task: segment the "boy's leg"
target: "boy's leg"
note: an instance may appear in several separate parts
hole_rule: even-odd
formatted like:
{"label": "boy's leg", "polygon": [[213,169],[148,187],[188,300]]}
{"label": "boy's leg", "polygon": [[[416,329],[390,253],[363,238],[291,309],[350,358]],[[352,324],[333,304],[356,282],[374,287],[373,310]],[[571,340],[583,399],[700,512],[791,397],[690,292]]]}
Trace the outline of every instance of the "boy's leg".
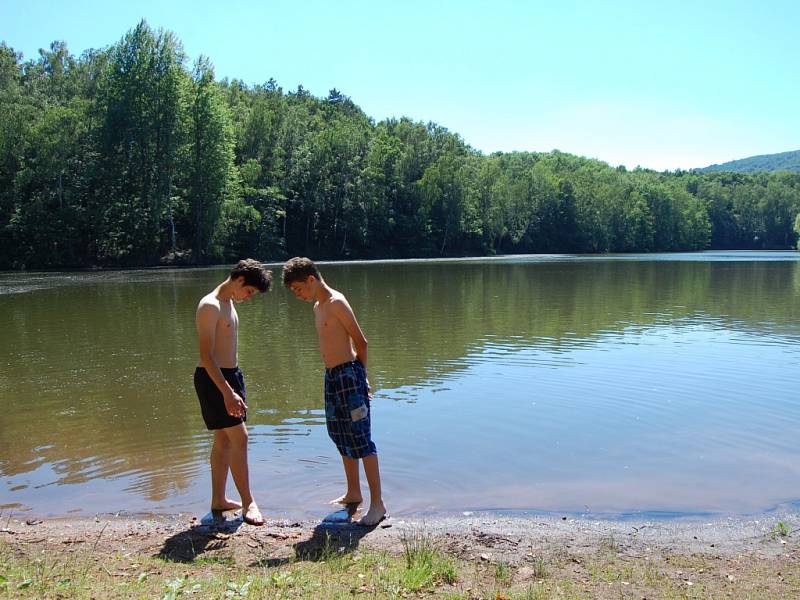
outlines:
{"label": "boy's leg", "polygon": [[347,488],[346,493],[342,496],[332,501],[331,503],[348,504],[360,504],[363,500],[362,493],[360,488],[359,467],[358,460],[352,459],[342,454],[341,456],[346,477]]}
{"label": "boy's leg", "polygon": [[251,494],[249,480],[249,472],[247,458],[247,450],[248,434],[244,422],[237,425],[220,430],[224,432],[230,445],[229,462],[231,474],[242,501],[243,518],[247,522],[254,525],[263,525],[263,518]]}
{"label": "boy's leg", "polygon": [[214,430],[214,440],[212,446],[210,461],[211,467],[211,477],[212,489],[211,510],[232,510],[242,508],[240,503],[227,498],[225,490],[230,462],[230,454],[231,446],[229,442],[228,437],[223,430]]}
{"label": "boy's leg", "polygon": [[383,502],[378,459],[377,454],[372,454],[363,458],[364,468],[370,492],[370,504],[368,512],[359,520],[359,525],[370,526],[378,524],[385,516],[387,511]]}

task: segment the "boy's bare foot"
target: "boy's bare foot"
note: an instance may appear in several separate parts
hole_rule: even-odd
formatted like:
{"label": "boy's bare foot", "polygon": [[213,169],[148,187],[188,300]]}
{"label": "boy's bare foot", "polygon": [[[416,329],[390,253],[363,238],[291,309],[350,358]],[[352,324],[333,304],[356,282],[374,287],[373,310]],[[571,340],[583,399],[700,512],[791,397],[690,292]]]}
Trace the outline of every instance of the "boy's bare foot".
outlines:
{"label": "boy's bare foot", "polygon": [[334,505],[337,504],[347,505],[352,504],[358,504],[362,503],[363,499],[361,496],[349,496],[346,494],[330,501],[330,504]]}
{"label": "boy's bare foot", "polygon": [[217,505],[212,504],[211,509],[213,511],[218,511],[237,510],[242,508],[242,504],[239,502],[225,498],[223,502],[222,502]]}
{"label": "boy's bare foot", "polygon": [[371,505],[368,511],[357,523],[359,526],[371,527],[376,525],[386,518],[387,512],[384,504],[381,502],[377,505]]}
{"label": "boy's bare foot", "polygon": [[246,510],[243,510],[243,520],[247,523],[256,526],[260,526],[264,525],[264,520],[260,511],[258,507],[254,501],[248,505]]}

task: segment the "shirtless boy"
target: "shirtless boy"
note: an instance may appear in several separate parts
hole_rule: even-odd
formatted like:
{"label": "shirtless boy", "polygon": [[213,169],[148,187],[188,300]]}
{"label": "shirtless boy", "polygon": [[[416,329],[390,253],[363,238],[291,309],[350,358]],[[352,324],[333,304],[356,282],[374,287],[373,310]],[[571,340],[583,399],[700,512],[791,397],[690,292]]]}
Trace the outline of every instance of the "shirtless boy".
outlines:
{"label": "shirtless boy", "polygon": [[370,422],[371,418],[369,385],[366,372],[367,360],[367,341],[345,296],[327,285],[313,262],[307,258],[295,257],[285,263],[282,274],[283,283],[300,300],[312,302],[321,353],[325,368],[325,407],[328,432],[342,458],[347,484],[346,493],[334,501],[343,504],[359,504],[363,501],[359,478],[359,458],[363,463],[370,493],[369,511],[357,522],[364,526],[374,526],[386,516],[386,510],[382,497],[377,450],[371,439]]}
{"label": "shirtless boy", "polygon": [[[258,292],[267,292],[271,287],[271,272],[254,259],[240,260],[232,270],[228,278],[200,300],[196,313],[196,325],[199,343],[200,360],[194,375],[194,383],[206,427],[215,433],[211,453],[212,511],[237,510],[241,508],[244,522],[254,525],[263,525],[264,521],[250,490],[247,451],[248,432],[244,424],[246,419],[245,386],[242,373],[238,366],[237,344],[238,340],[238,316],[233,303],[245,302]],[[240,496],[241,504],[226,497],[225,489],[229,469]]]}

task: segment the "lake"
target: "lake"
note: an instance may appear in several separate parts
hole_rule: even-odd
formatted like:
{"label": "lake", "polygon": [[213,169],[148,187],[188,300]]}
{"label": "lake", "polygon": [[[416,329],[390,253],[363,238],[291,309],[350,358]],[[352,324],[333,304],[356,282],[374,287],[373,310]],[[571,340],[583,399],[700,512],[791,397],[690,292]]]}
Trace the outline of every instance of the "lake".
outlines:
{"label": "lake", "polygon": [[[622,515],[750,514],[798,502],[800,491],[800,252],[706,252],[685,254],[520,256],[438,261],[389,261],[319,264],[329,284],[347,294],[369,341],[369,376],[374,389],[372,434],[379,450],[386,503],[393,515],[486,510]],[[191,378],[197,362],[194,313],[198,300],[228,274],[225,268],[66,273],[0,273],[0,310],[3,325],[0,343],[0,510],[41,516],[117,512],[206,512],[210,496],[208,460],[211,436],[204,428]],[[275,290],[238,306],[240,321],[239,359],[248,385],[251,481],[255,497],[268,518],[316,518],[330,511],[326,502],[344,491],[341,461],[326,433],[322,395],[322,373],[311,309],[280,286],[280,267],[274,267]]]}

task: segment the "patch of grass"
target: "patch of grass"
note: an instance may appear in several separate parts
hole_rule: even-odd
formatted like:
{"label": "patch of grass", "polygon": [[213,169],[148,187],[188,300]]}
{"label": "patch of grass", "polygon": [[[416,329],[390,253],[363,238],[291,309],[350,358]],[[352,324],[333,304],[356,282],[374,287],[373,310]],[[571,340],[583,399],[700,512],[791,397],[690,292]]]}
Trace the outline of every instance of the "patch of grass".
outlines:
{"label": "patch of grass", "polygon": [[656,588],[669,579],[654,565],[649,561],[644,563],[643,572],[643,580],[645,584],[651,587]]}
{"label": "patch of grass", "polygon": [[434,581],[434,574],[431,566],[427,564],[420,565],[408,568],[401,573],[400,580],[400,585],[405,589],[414,592],[419,591],[432,585]]}
{"label": "patch of grass", "polygon": [[192,561],[195,565],[199,566],[208,565],[213,565],[234,566],[235,562],[232,557],[228,556],[199,556]]}
{"label": "patch of grass", "polygon": [[333,573],[341,573],[346,572],[352,562],[352,556],[342,548],[341,550],[331,535],[326,534],[324,543],[321,549],[319,561],[327,565],[329,571]]}
{"label": "patch of grass", "polygon": [[[592,598],[665,598],[684,599],[725,597],[776,600],[800,597],[800,567],[792,556],[766,560],[748,554],[732,558],[679,554],[617,557],[604,551],[591,555],[575,554],[559,565],[553,555],[534,558],[528,553],[518,572],[514,563],[496,564],[479,560],[463,561],[446,554],[433,536],[417,533],[401,536],[402,549],[397,552],[359,549],[350,553],[341,553],[331,539],[324,562],[317,559],[279,563],[274,554],[284,554],[285,547],[268,549],[261,561],[245,553],[240,560],[216,556],[190,562],[165,561],[147,554],[120,552],[115,544],[111,552],[75,545],[35,543],[15,543],[0,537],[0,598],[119,599],[163,600],[269,598],[284,600],[306,599],[329,600],[359,597],[387,600],[399,597],[462,600],[481,598],[500,600],[588,600]],[[523,568],[527,571],[525,582],[514,583]],[[735,579],[725,579],[725,573],[735,573]],[[325,538],[319,538],[317,548],[321,550]]]}
{"label": "patch of grass", "polygon": [[289,571],[280,570],[282,571],[273,572],[269,575],[268,580],[271,586],[277,589],[287,589],[293,587],[296,582],[296,577]]}
{"label": "patch of grass", "polygon": [[185,594],[194,594],[200,592],[202,589],[202,585],[192,580],[190,581],[188,575],[183,577],[179,577],[165,582],[163,600],[174,600],[179,596]]}
{"label": "patch of grass", "polygon": [[711,567],[706,557],[695,555],[678,555],[670,555],[665,561],[666,562],[673,567],[685,570],[692,570],[697,571],[701,569],[707,570]]}
{"label": "patch of grass", "polygon": [[354,562],[359,562],[364,569],[381,571],[386,569],[393,559],[386,551],[377,551],[364,554],[358,554],[353,557]]}
{"label": "patch of grass", "polygon": [[773,538],[778,539],[786,537],[790,535],[793,530],[785,523],[781,521],[776,524],[773,528],[771,532]]}
{"label": "patch of grass", "polygon": [[796,575],[790,575],[785,576],[785,582],[790,585],[800,590],[800,576]]}
{"label": "patch of grass", "polygon": [[458,571],[452,559],[446,557],[442,557],[439,562],[437,572],[442,582],[451,585],[457,582],[458,578]]}
{"label": "patch of grass", "polygon": [[522,592],[515,594],[512,598],[515,600],[548,600],[552,597],[547,589],[541,585],[532,585]]}
{"label": "patch of grass", "polygon": [[231,581],[226,582],[226,587],[225,598],[247,598],[251,586],[253,582],[253,576],[247,578],[243,584],[239,584]]}
{"label": "patch of grass", "polygon": [[438,550],[430,537],[423,533],[415,532],[408,534],[403,534],[401,538],[405,568],[400,574],[400,583],[404,589],[415,592],[439,583],[453,584],[457,579],[457,571],[453,560],[442,553]]}
{"label": "patch of grass", "polygon": [[53,590],[64,596],[70,596],[74,590],[85,584],[88,571],[98,563],[84,552],[71,554],[66,557],[57,553],[52,553],[46,544],[32,556],[14,553],[10,548],[0,544],[0,571],[3,575],[0,579],[0,591],[29,594],[33,597],[40,597]]}
{"label": "patch of grass", "polygon": [[569,580],[563,580],[557,582],[551,587],[538,589],[544,589],[548,595],[542,596],[545,598],[563,600],[588,600],[594,596],[589,595],[585,595],[579,592],[575,592],[573,582]]}
{"label": "patch of grass", "polygon": [[496,582],[502,585],[507,585],[511,583],[512,577],[512,570],[507,564],[503,563],[495,563],[495,572],[494,574]]}
{"label": "patch of grass", "polygon": [[533,569],[533,576],[537,579],[546,579],[549,575],[549,571],[548,567],[547,562],[542,556],[538,556],[534,558],[532,567]]}
{"label": "patch of grass", "polygon": [[[557,548],[548,558],[547,563],[553,567],[559,569],[568,563],[572,562],[573,558],[569,551],[564,548]],[[531,556],[535,556],[535,552],[531,552]]]}
{"label": "patch of grass", "polygon": [[588,565],[588,570],[590,575],[593,580],[607,583],[611,583],[619,581],[623,581],[630,582],[634,577],[633,568],[629,565],[619,565],[616,560],[593,562]]}
{"label": "patch of grass", "polygon": [[599,547],[608,552],[613,553],[617,553],[621,552],[622,548],[620,544],[616,540],[613,535],[602,538],[599,543]]}

